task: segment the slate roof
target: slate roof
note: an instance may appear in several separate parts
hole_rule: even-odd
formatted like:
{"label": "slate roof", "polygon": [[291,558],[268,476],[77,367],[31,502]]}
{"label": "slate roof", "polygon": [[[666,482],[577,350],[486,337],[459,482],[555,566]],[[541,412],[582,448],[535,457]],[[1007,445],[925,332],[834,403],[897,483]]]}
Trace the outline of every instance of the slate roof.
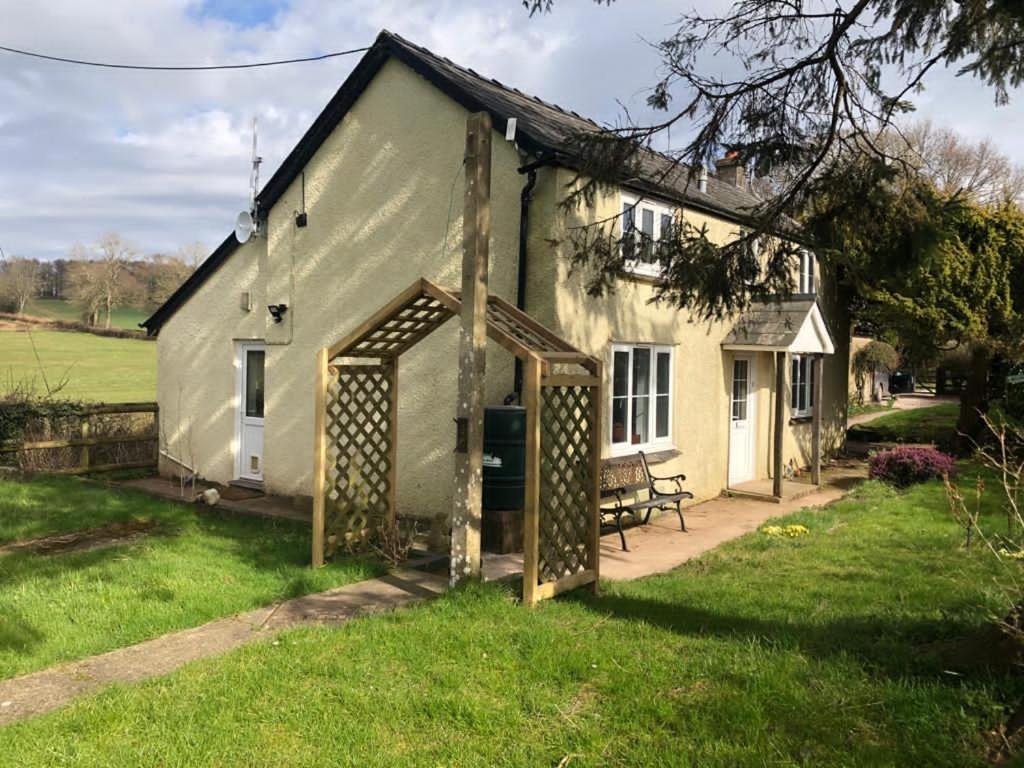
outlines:
{"label": "slate roof", "polygon": [[777,303],[757,304],[750,307],[738,320],[723,342],[723,346],[753,346],[771,349],[788,349],[794,342],[807,316],[815,305],[817,300],[811,298],[799,298]]}
{"label": "slate roof", "polygon": [[[598,124],[574,112],[534,97],[463,67],[385,29],[256,197],[259,211],[269,211],[342,119],[386,61],[395,58],[411,68],[469,111],[489,111],[496,130],[504,133],[508,118],[517,118],[516,142],[522,149],[551,158],[554,164],[572,167],[575,156],[572,137],[581,131],[600,131]],[[746,213],[758,203],[758,198],[748,191],[709,176],[706,192],[701,192],[696,182],[687,184],[687,168],[674,166],[667,157],[650,151],[642,161],[643,176],[623,184],[649,194],[657,194],[742,223]],[[166,321],[238,247],[233,235],[229,236],[150,318],[140,325],[154,336]]]}

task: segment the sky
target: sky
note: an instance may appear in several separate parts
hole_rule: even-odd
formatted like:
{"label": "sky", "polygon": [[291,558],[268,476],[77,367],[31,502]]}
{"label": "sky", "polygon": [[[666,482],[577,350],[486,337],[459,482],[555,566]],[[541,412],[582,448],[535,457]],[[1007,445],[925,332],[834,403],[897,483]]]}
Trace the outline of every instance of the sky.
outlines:
{"label": "sky", "polygon": [[[167,252],[198,242],[211,249],[231,231],[236,214],[247,206],[252,116],[259,116],[261,180],[266,181],[358,61],[358,56],[273,68],[227,72],[171,73],[105,70],[40,61],[0,52],[0,248],[5,254],[48,259],[66,257],[76,243],[93,244],[104,232],[120,232],[143,254]],[[664,37],[679,14],[695,6],[703,12],[725,9],[726,0],[620,0],[609,8],[584,0],[562,0],[550,14],[530,18],[518,0],[108,0],[102,2],[0,0],[0,45],[75,58],[157,65],[234,63],[305,56],[369,45],[384,27],[476,71],[607,124],[616,122],[623,108],[642,118],[646,92],[659,76],[659,57],[650,44]],[[1012,93],[1010,106],[995,108],[992,94],[976,82],[941,71],[916,98],[919,115],[975,138],[991,137],[1013,159],[1024,164],[1024,99]]]}

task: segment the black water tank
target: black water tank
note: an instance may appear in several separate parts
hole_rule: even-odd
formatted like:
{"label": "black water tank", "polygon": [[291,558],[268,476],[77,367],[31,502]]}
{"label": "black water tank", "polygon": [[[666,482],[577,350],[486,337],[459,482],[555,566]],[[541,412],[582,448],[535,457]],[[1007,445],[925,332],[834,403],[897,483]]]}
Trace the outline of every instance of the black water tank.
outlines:
{"label": "black water tank", "polygon": [[484,510],[522,510],[524,501],[526,408],[519,406],[492,406],[485,408],[484,421],[483,472],[482,505]]}

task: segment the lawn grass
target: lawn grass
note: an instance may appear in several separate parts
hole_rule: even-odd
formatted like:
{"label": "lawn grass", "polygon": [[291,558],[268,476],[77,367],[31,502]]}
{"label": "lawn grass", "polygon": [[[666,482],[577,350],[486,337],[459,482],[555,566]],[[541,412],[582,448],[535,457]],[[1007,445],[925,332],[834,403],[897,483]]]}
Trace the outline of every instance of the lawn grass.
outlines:
{"label": "lawn grass", "polygon": [[382,570],[368,560],[345,558],[325,569],[309,570],[310,526],[295,522],[247,518],[198,506],[160,501],[136,492],[112,490],[73,478],[36,478],[32,482],[0,481],[0,544],[130,520],[153,521],[157,527],[141,540],[86,552],[49,555],[15,552],[0,555],[0,679],[120,647],[279,600],[369,578]]}
{"label": "lawn grass", "polygon": [[[29,301],[25,309],[25,314],[36,317],[73,322],[82,322],[82,309],[74,303],[66,300],[50,298],[37,298]],[[139,331],[139,324],[151,314],[145,310],[131,307],[118,307],[111,312],[111,327],[128,330]]]}
{"label": "lawn grass", "polygon": [[858,435],[878,441],[909,443],[939,443],[948,442],[956,433],[956,425],[959,413],[959,403],[944,403],[943,404],[910,410],[895,410],[865,424],[855,425],[849,429],[850,436],[856,439]]}
{"label": "lawn grass", "polygon": [[1006,717],[1004,705],[1023,693],[1021,684],[970,670],[955,670],[932,650],[940,642],[969,635],[1003,607],[993,581],[997,566],[978,549],[964,551],[938,482],[900,493],[870,482],[851,497],[822,511],[808,510],[786,518],[811,530],[804,538],[780,540],[753,533],[667,574],[630,583],[606,584],[600,599],[578,592],[527,611],[507,586],[468,587],[424,606],[330,628],[300,629],[140,685],[113,688],[50,715],[0,730],[0,754],[21,765],[472,766],[965,766],[986,764],[983,732]]}
{"label": "lawn grass", "polygon": [[0,331],[0,391],[9,390],[18,385],[27,385],[42,394],[46,394],[46,383],[53,387],[66,378],[67,383],[58,396],[67,399],[106,402],[154,401],[156,386],[156,343],[141,340],[101,337],[86,333],[53,331]]}

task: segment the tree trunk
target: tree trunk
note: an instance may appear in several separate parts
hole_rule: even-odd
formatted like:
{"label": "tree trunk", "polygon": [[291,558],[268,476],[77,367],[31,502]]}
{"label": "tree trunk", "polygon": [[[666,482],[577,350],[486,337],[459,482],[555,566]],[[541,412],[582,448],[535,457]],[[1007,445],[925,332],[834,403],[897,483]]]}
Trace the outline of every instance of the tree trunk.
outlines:
{"label": "tree trunk", "polygon": [[972,347],[969,368],[965,386],[960,398],[960,411],[957,424],[957,447],[959,452],[967,453],[973,448],[972,439],[979,439],[984,428],[981,415],[988,412],[988,374],[992,356],[991,350],[986,345],[978,344]]}
{"label": "tree trunk", "polygon": [[106,310],[105,315],[105,328],[109,329],[111,326],[111,319],[112,299],[109,293],[106,298],[106,302],[105,307]]}

